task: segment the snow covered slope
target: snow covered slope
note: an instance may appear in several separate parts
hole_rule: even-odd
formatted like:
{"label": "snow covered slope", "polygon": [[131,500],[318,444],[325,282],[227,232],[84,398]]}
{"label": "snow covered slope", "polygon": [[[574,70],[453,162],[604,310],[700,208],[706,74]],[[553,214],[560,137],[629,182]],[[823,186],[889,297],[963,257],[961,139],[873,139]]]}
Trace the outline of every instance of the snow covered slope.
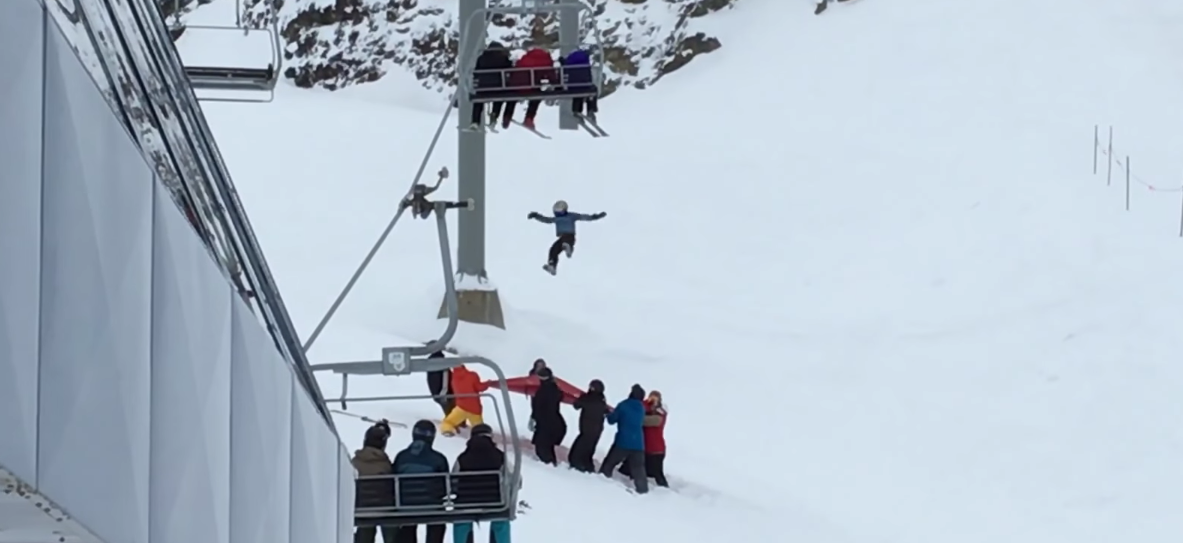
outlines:
{"label": "snow covered slope", "polygon": [[[1183,110],[1175,106],[1183,76],[1176,67],[1178,6],[1168,2],[867,0],[837,5],[818,18],[804,2],[753,0],[715,19],[735,30],[729,45],[654,90],[614,97],[600,117],[611,139],[557,132],[552,111],[539,120],[552,142],[517,129],[489,138],[488,268],[504,302],[508,332],[462,326],[455,346],[493,358],[519,374],[539,355],[572,383],[605,378],[610,396],[621,397],[633,382],[662,390],[671,406],[668,471],[732,498],[760,503],[766,539],[796,540],[777,531],[809,526],[809,541],[1048,543],[1176,542],[1183,539],[1183,365],[1179,239],[1172,237],[1179,201],[1138,190],[1127,214],[1121,190],[1091,176],[1091,125],[1112,123],[1146,179],[1177,179]],[[272,106],[209,105],[212,122],[297,325],[309,332],[384,226],[417,167],[444,103],[404,82],[385,81],[331,95],[287,89]],[[440,273],[432,223],[406,222],[395,233],[312,353],[319,362],[373,357],[394,335],[424,340],[439,333]],[[605,221],[581,225],[578,250],[553,279],[539,270],[553,231],[525,219],[560,197],[578,211],[608,211]],[[556,515],[583,515],[562,505],[567,485],[593,485],[563,474],[527,474],[544,479]],[[727,523],[679,502],[673,526]],[[454,164],[455,134],[448,131],[430,168]]]}

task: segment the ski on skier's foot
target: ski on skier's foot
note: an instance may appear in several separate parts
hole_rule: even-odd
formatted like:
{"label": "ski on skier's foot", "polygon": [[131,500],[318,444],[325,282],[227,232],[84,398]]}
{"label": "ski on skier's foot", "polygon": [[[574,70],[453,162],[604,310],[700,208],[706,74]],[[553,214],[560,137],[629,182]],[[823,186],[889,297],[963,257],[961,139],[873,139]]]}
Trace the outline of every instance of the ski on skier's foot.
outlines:
{"label": "ski on skier's foot", "polygon": [[548,264],[543,265],[542,268],[553,276],[557,275],[557,271],[556,267],[548,263]]}
{"label": "ski on skier's foot", "polygon": [[551,137],[536,130],[536,129],[529,127],[522,123],[518,121],[514,120],[513,123],[524,128],[529,131],[542,138],[548,140],[552,139]]}
{"label": "ski on skier's foot", "polygon": [[599,126],[594,116],[589,116],[580,114],[576,114],[576,118],[585,129],[595,137],[609,137],[609,135],[603,128]]}
{"label": "ski on skier's foot", "polygon": [[582,129],[590,135],[595,138],[601,137],[600,133],[590,126],[586,120],[580,115],[576,113],[576,119],[581,129]]}

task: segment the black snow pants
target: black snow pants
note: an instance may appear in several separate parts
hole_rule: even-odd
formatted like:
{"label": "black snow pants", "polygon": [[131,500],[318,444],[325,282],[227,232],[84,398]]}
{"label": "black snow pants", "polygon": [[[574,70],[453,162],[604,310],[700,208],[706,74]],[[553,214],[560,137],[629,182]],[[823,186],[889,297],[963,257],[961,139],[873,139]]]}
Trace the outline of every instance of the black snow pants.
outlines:
{"label": "black snow pants", "polygon": [[[511,121],[516,110],[517,103],[509,100],[505,105],[503,123],[504,126],[508,126]],[[530,120],[534,119],[541,105],[541,100],[528,100],[527,105],[526,114],[525,118]]]}
{"label": "black snow pants", "polygon": [[559,256],[563,251],[564,243],[573,249],[576,241],[575,234],[561,234],[551,246],[548,253],[548,264],[556,268]]}
{"label": "black snow pants", "polygon": [[539,426],[537,427],[532,440],[536,455],[541,462],[547,464],[558,465],[556,451],[556,447],[560,445],[565,437],[566,431],[566,427],[555,425],[547,425],[547,427]]}
{"label": "black snow pants", "polygon": [[628,465],[629,476],[633,481],[637,493],[648,493],[648,479],[645,468],[645,456],[643,451],[623,450],[614,445],[609,451],[601,467],[600,473],[608,477],[612,477],[615,467],[623,463]]}
{"label": "black snow pants", "polygon": [[[656,454],[646,454],[644,464],[647,477],[655,480],[657,485],[663,487],[669,487],[668,481],[664,473],[664,465],[665,453],[660,453]],[[624,474],[631,476],[627,465],[623,465],[619,471]]]}
{"label": "black snow pants", "polygon": [[598,445],[602,432],[590,433],[580,433],[576,438],[570,450],[568,460],[570,465],[575,469],[582,472],[590,473],[595,471],[594,458],[594,453]]}
{"label": "black snow pants", "polygon": [[[418,543],[417,536],[418,525],[405,525],[395,529],[396,531],[393,543]],[[446,533],[447,525],[441,524],[426,526],[426,543],[444,543]]]}
{"label": "black snow pants", "polygon": [[573,111],[577,116],[581,116],[585,114],[585,105],[586,107],[586,115],[591,116],[595,116],[598,112],[598,100],[594,97],[588,97],[586,98],[572,98],[572,105]]}
{"label": "black snow pants", "polygon": [[[375,543],[378,528],[374,527],[358,527],[355,532],[353,541],[356,543]],[[392,527],[381,527],[383,543],[394,543],[396,539],[396,528]]]}
{"label": "black snow pants", "polygon": [[[484,108],[486,103],[482,102],[472,103],[472,110],[471,123],[479,126],[485,124],[483,118]],[[505,102],[499,101],[493,101],[488,103],[490,107],[490,113],[489,115],[493,122],[488,124],[495,124],[502,114],[502,109]]]}

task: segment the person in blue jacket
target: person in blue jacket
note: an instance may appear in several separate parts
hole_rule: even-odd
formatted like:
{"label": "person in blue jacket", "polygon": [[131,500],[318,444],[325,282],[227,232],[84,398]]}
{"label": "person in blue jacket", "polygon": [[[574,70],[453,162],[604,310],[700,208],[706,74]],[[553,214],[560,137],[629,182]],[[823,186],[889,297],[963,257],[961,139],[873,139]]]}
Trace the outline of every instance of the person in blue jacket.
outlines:
{"label": "person in blue jacket", "polygon": [[622,463],[627,462],[637,493],[646,493],[648,489],[648,479],[645,469],[643,422],[645,415],[645,407],[643,401],[646,392],[639,384],[633,384],[628,398],[619,403],[606,419],[609,424],[616,424],[617,430],[613,445],[603,462],[600,470],[603,475],[611,478],[616,467]]}
{"label": "person in blue jacket", "polygon": [[[396,508],[407,507],[438,506],[442,512],[447,492],[447,478],[450,471],[450,466],[447,458],[432,447],[436,432],[435,424],[428,420],[420,420],[412,428],[412,444],[398,453],[392,463],[392,470],[396,478]],[[427,525],[426,543],[443,543],[447,524]],[[395,537],[398,542],[406,541],[411,542],[416,541],[417,525],[403,525],[398,528]],[[437,477],[429,474],[442,474]],[[415,477],[403,477],[410,475]]]}
{"label": "person in blue jacket", "polygon": [[572,254],[576,239],[576,221],[595,221],[605,217],[607,213],[603,212],[587,215],[573,212],[569,212],[567,202],[560,200],[553,205],[553,217],[548,217],[536,212],[529,212],[528,218],[547,224],[554,224],[557,238],[550,248],[548,254],[548,262],[542,268],[553,275],[557,272],[558,259],[560,252],[564,252],[569,259]]}
{"label": "person in blue jacket", "polygon": [[577,97],[572,99],[572,108],[576,116],[585,116],[585,105],[586,107],[586,117],[594,123],[598,112],[598,90],[594,85],[590,53],[583,49],[576,49],[567,55],[562,61],[565,86],[567,92],[576,93],[592,93],[592,96]]}

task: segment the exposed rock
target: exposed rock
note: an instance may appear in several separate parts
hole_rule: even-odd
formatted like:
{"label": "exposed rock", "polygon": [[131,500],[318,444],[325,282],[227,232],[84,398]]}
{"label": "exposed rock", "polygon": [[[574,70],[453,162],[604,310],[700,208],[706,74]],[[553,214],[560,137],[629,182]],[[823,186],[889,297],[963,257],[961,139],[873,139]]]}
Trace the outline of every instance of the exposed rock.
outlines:
{"label": "exposed rock", "polygon": [[[456,62],[460,27],[453,3],[428,0],[337,0],[327,7],[322,0],[244,0],[245,19],[252,24],[267,24],[277,16],[285,45],[285,76],[301,87],[320,87],[333,90],[355,84],[376,81],[398,66],[411,71],[426,88],[449,93],[457,80]],[[740,0],[590,0],[595,21],[583,21],[583,32],[598,39],[604,58],[607,93],[623,86],[645,88],[686,65],[699,55],[710,53],[723,46],[717,38],[693,29],[696,20],[709,14],[735,6]],[[493,15],[488,28],[488,37],[518,50],[533,47],[556,48],[558,39],[557,16],[553,14],[522,16]]]}

